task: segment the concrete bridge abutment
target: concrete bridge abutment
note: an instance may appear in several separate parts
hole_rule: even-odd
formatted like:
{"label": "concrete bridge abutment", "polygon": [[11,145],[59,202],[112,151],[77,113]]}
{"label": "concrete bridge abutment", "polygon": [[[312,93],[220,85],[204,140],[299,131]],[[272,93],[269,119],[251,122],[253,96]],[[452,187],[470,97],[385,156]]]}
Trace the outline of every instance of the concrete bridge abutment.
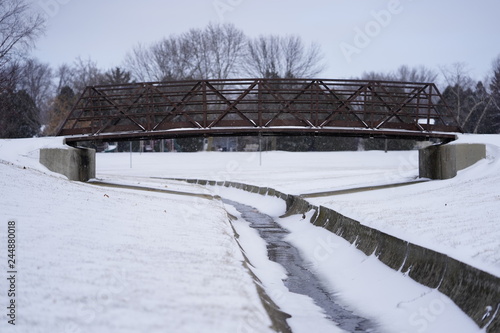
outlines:
{"label": "concrete bridge abutment", "polygon": [[[483,144],[448,144],[444,145],[433,145],[419,150],[419,177],[433,179],[448,179],[456,176],[457,172],[470,166],[482,159],[486,157],[486,146]],[[86,182],[90,179],[95,178],[96,172],[96,150],[88,148],[77,148],[69,146],[63,148],[48,148],[40,150],[40,163],[52,171],[65,175],[69,180]]]}
{"label": "concrete bridge abutment", "polygon": [[449,179],[455,177],[458,171],[462,170],[474,164],[480,160],[486,157],[486,146],[483,144],[447,144],[443,145],[436,145],[427,147],[419,150],[419,177],[423,178],[438,179]]}
{"label": "concrete bridge abutment", "polygon": [[96,152],[94,149],[86,148],[77,148],[68,146],[63,148],[48,148],[40,150],[40,163],[52,171],[66,176],[69,180],[86,182],[90,179],[95,178],[96,172]]}

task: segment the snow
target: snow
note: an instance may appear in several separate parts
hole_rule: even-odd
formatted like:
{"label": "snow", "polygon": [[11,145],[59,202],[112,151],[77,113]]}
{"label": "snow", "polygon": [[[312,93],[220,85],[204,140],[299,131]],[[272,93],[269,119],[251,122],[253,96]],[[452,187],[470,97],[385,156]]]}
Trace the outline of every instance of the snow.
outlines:
{"label": "snow", "polygon": [[[275,217],[278,222],[290,232],[287,241],[297,247],[308,263],[308,268],[317,274],[329,292],[336,295],[343,305],[377,324],[379,332],[393,333],[428,332],[452,332],[463,333],[484,332],[446,296],[435,289],[422,286],[403,273],[395,271],[384,265],[373,255],[368,257],[361,251],[345,240],[320,227],[315,226],[308,222],[314,212],[310,212],[304,217],[297,215],[279,219],[280,211],[270,207],[269,203],[279,199],[267,197],[235,189],[222,187],[217,192],[224,197],[230,197],[235,201],[250,203],[260,211]],[[273,272],[273,265],[267,263],[263,248],[256,236],[252,239],[244,237],[239,240],[243,247],[250,254],[250,258],[257,268],[254,272],[264,284],[268,293],[279,306],[295,314],[295,310],[290,304],[289,294],[275,279],[280,276],[280,271]],[[240,220],[234,224],[238,234],[257,233],[255,230],[247,231],[248,223]],[[303,324],[299,315],[293,332],[310,332],[311,328]],[[315,332],[338,332],[337,327],[322,329],[311,329]],[[274,207],[280,207],[277,201]]]}
{"label": "snow", "polygon": [[[456,143],[485,143],[487,147],[487,158],[462,171],[453,179],[426,182],[407,186],[322,197],[308,198],[311,203],[331,208],[364,224],[400,238],[445,254],[500,277],[500,228],[496,227],[500,210],[500,187],[493,184],[500,184],[500,135],[460,135]],[[98,155],[98,174],[142,175],[146,169],[149,176],[173,178],[192,178],[240,182],[265,187],[271,187],[284,193],[297,195],[341,190],[362,187],[408,182],[418,179],[418,151],[385,152],[379,151],[351,152],[310,152],[293,153],[279,152],[245,152],[231,153],[211,152],[155,154],[133,154],[133,168],[130,168],[130,155],[126,153],[112,155]]]}
{"label": "snow", "polygon": [[[291,292],[285,287],[282,280],[287,278],[287,273],[282,266],[268,259],[266,243],[259,235],[257,231],[250,227],[249,223],[243,220],[240,213],[231,206],[226,205],[226,209],[238,219],[233,224],[238,235],[238,240],[245,250],[245,254],[249,259],[252,264],[252,272],[259,278],[267,293],[280,308],[283,311],[292,316],[287,322],[294,332],[345,332],[340,329],[332,322],[325,317],[324,313],[309,297]],[[260,203],[257,205],[261,211],[270,209],[268,203],[264,202],[260,198],[254,197]],[[241,192],[239,196],[233,191],[229,189],[241,200],[245,200]],[[274,198],[265,198],[269,201],[274,201]],[[282,203],[276,202],[278,207]],[[228,194],[224,189],[224,195]]]}
{"label": "snow", "polygon": [[404,187],[398,187],[380,190],[309,199],[314,204],[329,207],[366,225],[408,241],[437,251],[500,277],[500,228],[498,228],[498,217],[500,213],[500,143],[500,136],[485,136],[480,140],[481,136],[464,136],[458,143],[487,142],[487,158],[460,172],[457,177],[447,180],[427,182]]}
{"label": "snow", "polygon": [[[16,220],[17,252],[17,315],[15,327],[8,324],[5,314],[0,317],[0,332],[236,332],[247,327],[259,332],[269,332],[270,322],[258,296],[255,284],[243,264],[243,257],[223,205],[220,201],[186,196],[100,187],[93,185],[69,181],[46,170],[38,164],[34,146],[58,146],[53,141],[37,140],[1,141],[0,182],[0,265],[1,269],[0,290],[0,305],[5,310],[8,300],[5,293],[8,289],[5,270],[7,262],[7,221]],[[161,187],[167,184],[173,188],[187,188],[183,183],[162,181]],[[191,186],[189,190],[193,192],[204,192],[199,187]]]}
{"label": "snow", "polygon": [[[61,146],[62,138],[39,138],[22,140],[0,140],[0,229],[0,245],[6,244],[6,224],[11,218],[17,222],[19,271],[18,322],[15,332],[122,332],[143,331],[268,332],[270,322],[264,311],[252,279],[242,263],[243,257],[225,210],[232,210],[217,200],[170,194],[104,187],[68,181],[64,176],[52,173],[38,163],[38,148]],[[284,201],[225,187],[204,187],[166,179],[185,178],[232,181],[274,188],[288,194],[303,194],[412,181],[418,177],[417,151],[393,152],[368,151],[315,153],[259,152],[232,153],[218,152],[183,153],[117,153],[97,154],[97,178],[110,182],[151,187],[198,194],[217,194],[252,205],[268,215],[279,216],[284,212]],[[500,209],[500,135],[461,135],[458,143],[487,143],[487,158],[462,171],[453,179],[427,182],[401,187],[309,198],[313,204],[330,207],[371,227],[443,253],[500,277],[500,231],[496,224]],[[478,332],[476,325],[447,298],[435,290],[421,286],[400,272],[390,270],[373,257],[367,257],[342,239],[295,216],[278,221],[290,231],[289,241],[297,246],[331,292],[338,293],[343,303],[379,323],[383,332]],[[265,256],[265,245],[240,217],[233,225],[240,235],[239,241],[252,264],[254,272],[277,304],[295,316],[287,321],[296,332],[311,331],[307,326],[308,318],[321,323],[323,314],[308,299],[288,292],[280,282],[285,273]],[[0,267],[5,267],[7,251],[0,251]],[[324,331],[337,332],[338,328],[324,322]],[[1,278],[0,293],[7,289],[7,281]],[[0,321],[0,332],[7,326],[5,318]],[[0,294],[0,303],[6,303],[5,295]]]}
{"label": "snow", "polygon": [[[399,333],[408,332],[480,332],[475,323],[469,318],[447,297],[436,290],[422,286],[400,272],[395,271],[384,265],[374,256],[367,257],[364,253],[354,248],[351,244],[340,237],[334,236],[324,228],[316,227],[297,216],[293,216],[280,221],[291,233],[287,240],[301,250],[304,256],[309,259],[309,266],[324,282],[329,292],[333,293],[345,304],[362,315],[379,324],[379,331]],[[309,219],[312,214],[307,215]]]}

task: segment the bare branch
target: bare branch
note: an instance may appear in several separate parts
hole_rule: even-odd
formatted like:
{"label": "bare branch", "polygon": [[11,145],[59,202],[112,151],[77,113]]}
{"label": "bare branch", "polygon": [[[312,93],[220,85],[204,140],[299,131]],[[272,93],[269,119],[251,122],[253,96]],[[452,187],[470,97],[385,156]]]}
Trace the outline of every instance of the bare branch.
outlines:
{"label": "bare branch", "polygon": [[279,77],[283,78],[292,77],[312,77],[320,73],[324,68],[322,61],[323,57],[321,53],[320,48],[317,44],[311,44],[307,49],[299,36],[290,36],[284,37],[273,35],[269,36],[262,36],[248,41],[247,52],[244,67],[246,74],[251,76],[270,77]]}
{"label": "bare branch", "polygon": [[0,67],[2,67],[8,62],[33,45],[34,40],[43,33],[45,20],[40,14],[34,14],[30,12],[29,5],[23,0],[0,0]]}

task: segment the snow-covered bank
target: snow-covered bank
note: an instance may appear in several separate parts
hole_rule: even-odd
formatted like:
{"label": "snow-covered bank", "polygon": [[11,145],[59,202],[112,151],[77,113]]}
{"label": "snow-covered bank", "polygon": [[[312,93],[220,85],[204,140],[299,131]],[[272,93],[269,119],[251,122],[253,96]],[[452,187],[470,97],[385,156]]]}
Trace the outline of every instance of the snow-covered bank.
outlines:
{"label": "snow-covered bank", "polygon": [[[18,226],[20,274],[27,274],[19,280],[19,321],[29,328],[17,327],[20,332],[51,328],[101,332],[150,330],[219,331],[251,328],[266,332],[270,323],[262,320],[263,310],[252,283],[241,263],[242,259],[220,202],[198,198],[95,187],[91,185],[69,182],[63,176],[53,174],[38,164],[38,148],[61,145],[60,139],[0,140],[1,205],[0,226],[15,218]],[[499,259],[497,217],[500,212],[498,178],[499,136],[467,136],[460,140],[476,141],[487,140],[488,158],[463,171],[455,179],[430,182],[406,187],[314,199],[366,224],[397,236],[434,249],[497,275]],[[418,173],[417,152],[369,152],[301,153],[270,152],[261,154],[253,153],[133,154],[130,168],[130,153],[98,154],[97,167],[98,177],[110,181],[196,193],[208,193],[206,188],[152,177],[197,178],[234,181],[272,187],[286,193],[299,194],[404,181],[415,179]],[[357,276],[373,277],[371,269],[373,258],[345,260],[335,256],[322,273],[327,277],[334,267],[351,284],[333,280],[332,292],[341,284],[346,302],[360,308],[369,317],[380,317],[388,326],[400,315],[408,332],[443,330],[432,323],[443,319],[460,322],[461,328],[467,328],[470,323],[463,313],[443,314],[451,308],[440,295],[426,289],[412,289],[400,299],[390,298],[389,303],[376,302],[383,294],[369,294],[366,302],[357,297],[364,283]],[[320,242],[313,226],[293,220],[283,220],[284,224],[298,236],[290,239],[306,253],[318,254],[318,245],[338,244],[328,238]],[[277,207],[261,195],[249,200],[269,215],[275,214]],[[323,268],[311,258],[311,266],[321,274]],[[6,262],[6,252],[0,252],[0,269]],[[4,231],[0,230],[0,245],[6,242]],[[0,290],[6,290],[6,280],[0,280]],[[329,248],[319,248],[321,259]],[[235,193],[228,196],[233,199],[240,195]],[[384,275],[378,282],[389,279]]]}
{"label": "snow-covered bank", "polygon": [[329,207],[366,225],[421,246],[446,254],[458,260],[500,277],[500,229],[497,224],[500,213],[500,136],[496,136],[464,136],[457,142],[485,143],[487,147],[487,158],[478,162],[474,166],[459,172],[455,178],[418,184],[411,186],[309,199],[313,204]]}
{"label": "snow-covered bank", "polygon": [[[250,330],[269,333],[270,321],[262,305],[253,281],[243,263],[244,258],[236,241],[224,207],[220,201],[184,196],[97,187],[92,185],[68,181],[62,176],[53,174],[38,164],[37,149],[47,145],[57,146],[61,143],[48,139],[29,140],[4,140],[0,141],[0,288],[0,306],[5,310],[11,298],[16,300],[16,326],[8,324],[7,309],[2,312],[0,331],[35,333],[44,332],[230,332]],[[7,225],[9,221],[16,221],[16,296],[7,298]],[[159,185],[197,192],[205,192],[198,187],[164,181]]]}
{"label": "snow-covered bank", "polygon": [[[326,206],[369,226],[416,244],[424,246],[445,254],[500,277],[500,230],[497,226],[500,207],[500,135],[461,135],[458,143],[487,143],[487,158],[462,171],[453,179],[427,182],[404,187],[310,199],[313,204]],[[97,163],[98,176],[115,175],[134,175],[235,181],[265,187],[271,187],[288,194],[299,194],[339,190],[348,188],[402,182],[416,179],[418,175],[418,151],[392,152],[369,151],[365,152],[288,153],[284,152],[246,153],[192,153],[132,154],[132,168],[130,168],[130,154],[98,154]]]}
{"label": "snow-covered bank", "polygon": [[[242,218],[240,213],[232,206],[226,204],[226,208],[234,217],[238,218],[232,222],[238,235],[238,241],[242,246],[247,257],[252,264],[251,269],[261,282],[267,293],[276,304],[284,311],[292,317],[286,320],[293,332],[322,332],[339,333],[344,331],[336,327],[335,323],[326,318],[323,310],[314,303],[312,299],[307,296],[290,292],[283,282],[287,277],[287,272],[282,266],[268,258],[268,251],[266,242],[262,239],[257,231],[250,227],[249,223]],[[273,211],[278,212],[277,207],[282,207],[282,201],[275,198],[265,198],[267,202],[260,201],[260,207],[270,208],[270,202],[275,204]],[[247,201],[244,196],[237,195],[237,200]]]}
{"label": "snow-covered bank", "polygon": [[[320,227],[316,227],[309,222],[312,212],[303,217],[296,215],[281,219],[276,216],[283,212],[278,208],[283,205],[283,201],[272,196],[266,197],[233,188],[219,187],[213,189],[224,197],[229,197],[238,202],[250,203],[259,210],[274,217],[282,226],[290,231],[287,241],[299,249],[310,269],[321,279],[328,292],[335,294],[335,298],[342,302],[344,306],[369,319],[378,325],[378,332],[397,333],[430,332],[450,332],[465,333],[482,332],[470,318],[445,295],[435,289],[422,286],[402,272],[394,271],[379,261],[374,255],[368,256],[345,240]],[[233,224],[241,236],[239,240],[250,259],[256,265],[252,269],[266,288],[267,292],[282,309],[294,315],[290,321],[298,331],[337,332],[339,328],[331,327],[322,318],[316,319],[324,330],[309,326],[311,318],[317,318],[318,312],[304,299],[298,298],[287,290],[278,279],[286,277],[276,264],[268,261],[265,246],[255,230],[251,229],[241,218]],[[303,312],[300,308],[309,310],[306,317]],[[237,212],[231,210],[232,214],[239,216]]]}

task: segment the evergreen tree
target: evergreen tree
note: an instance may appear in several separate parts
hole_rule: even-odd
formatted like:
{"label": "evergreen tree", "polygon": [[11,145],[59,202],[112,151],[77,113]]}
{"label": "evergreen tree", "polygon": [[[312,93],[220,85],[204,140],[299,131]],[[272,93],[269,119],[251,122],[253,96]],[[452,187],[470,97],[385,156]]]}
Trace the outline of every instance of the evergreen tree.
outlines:
{"label": "evergreen tree", "polygon": [[488,120],[491,124],[492,133],[500,133],[500,58],[499,56],[495,62],[494,61],[493,75],[490,86],[491,96],[492,100],[491,111]]}
{"label": "evergreen tree", "polygon": [[50,106],[49,113],[49,120],[44,132],[47,135],[56,135],[56,133],[62,123],[67,117],[71,111],[73,107],[76,102],[77,97],[74,92],[73,89],[68,86],[63,86],[58,95],[55,97]]}
{"label": "evergreen tree", "polygon": [[131,83],[131,74],[129,71],[125,71],[119,67],[115,67],[104,74],[102,79],[101,84],[106,84],[115,85],[126,84]]}
{"label": "evergreen tree", "polygon": [[35,103],[26,91],[22,90],[17,92],[4,92],[0,97],[0,137],[5,138],[19,138],[32,137],[39,134],[40,128],[39,111]]}

